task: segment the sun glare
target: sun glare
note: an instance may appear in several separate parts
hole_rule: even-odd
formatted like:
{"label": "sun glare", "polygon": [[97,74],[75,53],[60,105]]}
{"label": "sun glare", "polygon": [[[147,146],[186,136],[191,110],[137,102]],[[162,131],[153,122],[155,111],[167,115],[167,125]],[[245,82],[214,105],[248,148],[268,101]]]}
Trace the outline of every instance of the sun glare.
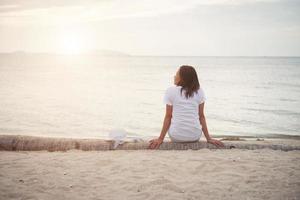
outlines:
{"label": "sun glare", "polygon": [[87,51],[88,39],[86,35],[78,31],[72,31],[68,32],[65,32],[61,33],[60,37],[59,48],[58,52],[64,54],[76,54],[85,53],[83,52]]}

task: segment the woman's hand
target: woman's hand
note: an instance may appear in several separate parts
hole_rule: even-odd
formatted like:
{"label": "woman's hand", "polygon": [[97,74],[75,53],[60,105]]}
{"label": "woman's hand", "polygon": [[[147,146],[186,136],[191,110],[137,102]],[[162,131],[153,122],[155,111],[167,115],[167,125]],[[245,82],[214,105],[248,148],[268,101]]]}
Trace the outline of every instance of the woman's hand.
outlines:
{"label": "woman's hand", "polygon": [[224,143],[223,143],[220,141],[215,139],[209,138],[211,139],[207,139],[207,143],[209,143],[213,144],[218,147],[225,147]]}
{"label": "woman's hand", "polygon": [[149,148],[152,149],[158,149],[159,147],[163,142],[163,140],[159,138],[155,139],[153,139],[149,141],[150,143]]}

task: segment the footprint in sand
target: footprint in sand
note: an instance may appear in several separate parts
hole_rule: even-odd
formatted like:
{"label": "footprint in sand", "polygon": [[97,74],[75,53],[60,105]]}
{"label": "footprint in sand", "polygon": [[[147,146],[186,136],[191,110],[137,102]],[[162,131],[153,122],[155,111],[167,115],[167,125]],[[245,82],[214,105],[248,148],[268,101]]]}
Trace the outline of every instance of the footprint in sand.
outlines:
{"label": "footprint in sand", "polygon": [[113,161],[108,159],[106,160],[99,160],[97,161],[97,165],[101,167],[104,166],[111,165],[109,164],[113,163]]}
{"label": "footprint in sand", "polygon": [[[195,166],[195,171],[200,171],[201,169],[201,171],[205,169],[207,165],[206,163],[203,163],[201,164],[196,167]],[[193,173],[193,172],[192,171],[192,173]]]}
{"label": "footprint in sand", "polygon": [[148,190],[150,187],[150,189],[157,186],[161,186],[162,185],[171,183],[171,181],[167,179],[163,178],[158,178],[160,179],[157,179],[150,181],[146,183],[142,183],[142,184],[138,186],[138,190],[141,191]]}
{"label": "footprint in sand", "polygon": [[163,189],[179,193],[184,193],[185,191],[181,188],[171,183],[170,183],[163,185]]}

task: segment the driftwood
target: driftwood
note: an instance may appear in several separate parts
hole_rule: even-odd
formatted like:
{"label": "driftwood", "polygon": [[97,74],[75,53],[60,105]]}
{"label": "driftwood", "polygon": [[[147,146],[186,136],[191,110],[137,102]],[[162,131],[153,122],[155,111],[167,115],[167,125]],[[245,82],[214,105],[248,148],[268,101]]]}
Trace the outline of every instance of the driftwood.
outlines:
{"label": "driftwood", "polygon": [[[138,142],[130,142],[126,141],[115,149],[113,149],[114,141],[110,140],[96,139],[85,139],[63,138],[42,137],[32,136],[10,135],[0,135],[0,150],[13,151],[39,151],[43,150],[50,151],[65,151],[75,149],[86,151],[97,150],[95,151],[116,150],[139,150],[148,149],[149,143],[148,141]],[[285,151],[296,150],[300,150],[300,145],[269,144],[261,143],[263,144],[251,143],[243,143],[243,141],[236,143],[238,142],[223,141],[226,147],[220,148],[215,146],[204,141],[192,142],[175,142],[167,141],[160,144],[159,150],[186,150],[191,149],[196,150],[205,148],[212,149],[230,149],[234,148],[241,149],[248,149],[252,150],[257,149],[267,148],[275,150],[281,150]]]}

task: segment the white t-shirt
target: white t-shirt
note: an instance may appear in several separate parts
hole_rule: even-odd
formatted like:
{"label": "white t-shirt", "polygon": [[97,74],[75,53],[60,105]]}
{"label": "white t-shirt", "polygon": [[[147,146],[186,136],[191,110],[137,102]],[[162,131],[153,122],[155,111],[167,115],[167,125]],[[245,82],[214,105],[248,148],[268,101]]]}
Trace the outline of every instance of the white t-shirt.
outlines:
{"label": "white t-shirt", "polygon": [[201,136],[202,132],[202,127],[199,120],[199,104],[206,102],[206,96],[202,87],[199,88],[198,93],[194,92],[193,97],[186,99],[185,94],[185,90],[182,91],[182,96],[180,93],[182,86],[173,85],[167,88],[163,99],[164,103],[173,106],[172,118],[171,119],[171,124],[168,131],[169,137],[174,140],[183,141],[192,141],[199,140]]}

